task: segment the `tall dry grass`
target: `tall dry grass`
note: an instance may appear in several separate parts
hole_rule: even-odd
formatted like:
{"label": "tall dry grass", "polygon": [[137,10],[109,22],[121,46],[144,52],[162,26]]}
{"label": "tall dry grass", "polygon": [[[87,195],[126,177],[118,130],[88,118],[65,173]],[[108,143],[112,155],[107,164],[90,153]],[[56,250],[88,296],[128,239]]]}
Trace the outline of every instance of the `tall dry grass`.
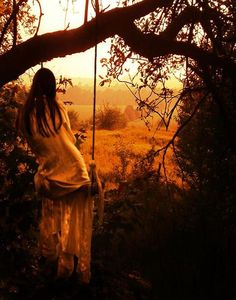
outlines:
{"label": "tall dry grass", "polygon": [[[156,150],[164,146],[172,136],[174,132],[174,129],[168,131],[161,129],[156,132],[152,130],[148,130],[146,126],[140,122],[130,122],[127,127],[123,129],[110,131],[108,130],[96,130],[95,135],[95,161],[101,177],[105,183],[107,189],[117,187],[120,181],[128,180],[136,176],[137,170],[135,166],[147,153],[151,149]],[[81,151],[84,156],[85,160],[88,166],[91,159],[92,132],[88,130],[86,142],[82,144]],[[165,162],[168,178],[172,180],[177,180],[175,173],[175,167],[172,158],[172,151],[170,148],[166,155]],[[161,154],[155,158],[154,168],[157,172],[159,162],[162,162],[162,156]]]}

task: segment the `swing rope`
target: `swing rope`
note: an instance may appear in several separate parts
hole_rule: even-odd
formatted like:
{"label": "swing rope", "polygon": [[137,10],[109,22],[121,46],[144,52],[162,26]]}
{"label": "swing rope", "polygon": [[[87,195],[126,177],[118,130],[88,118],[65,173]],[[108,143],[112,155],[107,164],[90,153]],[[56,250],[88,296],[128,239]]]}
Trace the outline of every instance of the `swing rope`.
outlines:
{"label": "swing rope", "polygon": [[97,80],[97,44],[95,45],[94,62],[94,74],[93,91],[93,120],[92,143],[92,160],[96,159],[95,158],[95,139],[96,121],[96,94],[97,88],[96,90]]}
{"label": "swing rope", "polygon": [[[93,162],[95,158],[95,133],[96,127],[95,129],[96,123],[96,96],[97,76],[97,43],[95,43],[94,62],[94,72],[93,91],[93,108],[92,127],[92,151],[91,156]],[[84,22],[85,25],[88,21],[88,14],[89,0],[85,0]],[[96,18],[99,13],[99,0],[95,0],[95,6],[94,8],[95,12],[95,16]],[[95,41],[96,39],[96,33],[97,33],[95,29]],[[96,23],[97,25],[97,20]]]}
{"label": "swing rope", "polygon": [[[98,200],[97,204],[98,208],[98,217],[99,225],[102,225],[103,221],[104,209],[104,193],[101,181],[98,175],[98,174],[95,161],[95,142],[96,120],[96,107],[97,85],[97,43],[95,43],[94,62],[94,72],[93,93],[93,118],[92,139],[92,153],[91,155],[92,161],[90,164],[91,192],[93,194],[95,190],[95,194],[98,193]],[[96,18],[99,12],[99,1],[95,0],[95,10]],[[88,4],[88,0],[86,0],[85,7],[85,20],[87,23]],[[95,30],[95,40],[96,38],[96,34],[97,32]]]}
{"label": "swing rope", "polygon": [[[95,0],[95,8],[94,6],[95,14],[95,18],[96,16],[95,22],[96,20],[95,39],[96,43],[95,43],[94,62],[94,73],[93,92],[93,126],[92,145],[92,160],[94,160],[95,156],[95,143],[96,117],[96,100],[97,82],[97,36],[96,38],[97,32],[97,17],[100,11],[99,6],[99,0]],[[86,0],[86,11],[87,9],[86,14],[88,13],[88,0]]]}

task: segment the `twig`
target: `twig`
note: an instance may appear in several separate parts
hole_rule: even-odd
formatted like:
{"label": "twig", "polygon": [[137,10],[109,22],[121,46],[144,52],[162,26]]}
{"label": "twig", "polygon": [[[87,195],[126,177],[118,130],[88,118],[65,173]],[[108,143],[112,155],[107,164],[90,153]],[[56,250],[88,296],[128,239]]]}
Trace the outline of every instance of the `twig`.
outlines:
{"label": "twig", "polygon": [[165,129],[168,129],[170,124],[170,122],[176,109],[179,104],[179,103],[182,99],[182,95],[181,94],[183,93],[181,93],[174,105],[170,111],[166,124],[167,124],[167,128]]}
{"label": "twig", "polygon": [[[142,107],[146,107],[145,106],[152,112],[157,114],[161,119],[165,125],[166,126],[165,120],[164,119],[162,115],[155,109],[149,104],[144,101],[146,100],[143,100],[136,96],[136,95],[126,83],[126,85],[127,87],[131,93],[135,98],[138,105],[140,106],[141,103]],[[146,115],[149,116],[150,116],[150,112],[149,114]]]}
{"label": "twig", "polygon": [[40,1],[38,0],[36,0],[39,6],[39,9],[40,11],[38,24],[35,34],[36,37],[38,33],[40,27],[41,21],[42,16],[44,15],[42,11],[42,7]]}
{"label": "twig", "polygon": [[183,98],[185,95],[191,93],[189,92],[203,91],[203,87],[195,87],[197,88],[189,89],[191,88],[186,88],[179,94],[179,98],[178,99],[171,110],[169,114],[169,116],[167,122],[167,128],[168,128],[172,117],[174,112],[176,109],[179,103]]}
{"label": "twig", "polygon": [[88,12],[89,0],[85,0],[85,5],[84,20],[84,24],[87,23],[88,19]]}
{"label": "twig", "polygon": [[174,154],[178,165],[181,172],[182,187],[184,190],[184,180],[185,176],[184,171],[181,165],[178,154],[177,153],[175,146],[175,142],[174,140],[172,144],[173,152]]}
{"label": "twig", "polygon": [[160,152],[164,150],[164,153],[169,146],[173,144],[173,142],[186,125],[190,122],[199,108],[201,104],[206,98],[209,94],[209,92],[207,92],[201,99],[197,104],[194,109],[191,115],[183,122],[181,126],[178,127],[178,128],[172,137],[166,145],[160,148],[156,151],[155,151],[154,155],[158,155]]}
{"label": "twig", "polygon": [[67,5],[65,11],[64,25],[65,31],[66,29],[67,27],[68,29],[68,25],[66,26],[67,17],[69,4],[69,0],[67,0]]}

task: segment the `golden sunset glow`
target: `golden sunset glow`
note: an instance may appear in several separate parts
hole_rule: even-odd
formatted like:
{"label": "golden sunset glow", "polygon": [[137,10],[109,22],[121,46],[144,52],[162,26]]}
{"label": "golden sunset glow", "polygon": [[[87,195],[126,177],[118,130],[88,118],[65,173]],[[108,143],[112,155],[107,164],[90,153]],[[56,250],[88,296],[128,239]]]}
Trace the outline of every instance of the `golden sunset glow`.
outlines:
{"label": "golden sunset glow", "polygon": [[[68,29],[68,30],[80,27],[84,22],[85,0],[70,0],[67,7],[67,0],[41,0],[41,10],[44,16],[42,16],[38,33],[39,35],[45,33]],[[52,69],[57,78],[61,75],[67,78],[77,78],[73,83],[78,84],[78,78],[83,78],[93,79],[94,73],[94,47],[84,52],[68,55],[63,58],[56,58],[50,61],[44,63],[44,66]],[[98,54],[97,63],[97,75],[106,76],[106,69],[102,67],[99,62],[101,58],[109,57],[108,52],[110,48],[110,38],[97,45]],[[121,1],[117,0],[99,0],[100,8],[107,11],[118,6]],[[176,79],[182,71],[182,68],[180,71],[176,70],[176,74],[174,74],[172,78],[167,81],[167,85],[170,87],[181,87],[180,82]],[[38,18],[40,14],[40,9],[37,1],[31,0],[30,4],[34,13]],[[137,72],[137,66],[135,63],[127,62],[126,65],[130,72],[134,74]],[[95,13],[90,1],[89,0],[88,20],[92,19],[95,15]],[[30,78],[31,78],[36,70],[41,67],[37,64],[33,69],[33,73],[29,70]],[[28,82],[29,78],[27,76],[23,79]],[[25,40],[29,38],[29,36],[25,36]]]}
{"label": "golden sunset glow", "polygon": [[235,127],[236,123],[236,35],[235,0],[0,0],[0,299],[39,299],[120,300],[179,299],[183,300],[206,299],[229,299],[235,292],[236,262],[236,191],[235,187],[236,159]]}
{"label": "golden sunset glow", "polygon": [[[39,34],[61,30],[76,28],[83,25],[84,19],[85,0],[70,1],[67,8],[67,1],[63,0],[41,0],[41,5],[43,14],[39,30]],[[92,48],[83,53],[80,53],[67,56],[64,58],[56,58],[44,65],[54,70],[54,72],[57,76],[61,75],[71,77],[93,77],[94,67],[94,49]],[[103,57],[109,49],[109,40],[98,45],[98,60]],[[117,6],[117,0],[103,0],[99,2],[103,9],[110,9]],[[36,16],[39,16],[40,12],[37,1],[32,1],[32,9]],[[88,20],[94,17],[94,11],[90,3],[88,15]],[[98,65],[99,73],[105,72]]]}

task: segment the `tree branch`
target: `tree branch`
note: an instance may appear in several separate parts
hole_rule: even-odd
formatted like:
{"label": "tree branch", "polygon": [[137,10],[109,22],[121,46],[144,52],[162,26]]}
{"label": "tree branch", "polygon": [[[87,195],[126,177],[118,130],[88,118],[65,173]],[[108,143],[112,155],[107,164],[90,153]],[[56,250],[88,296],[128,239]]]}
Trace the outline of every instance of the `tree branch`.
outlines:
{"label": "tree branch", "polygon": [[164,151],[164,155],[165,155],[167,150],[173,143],[179,134],[187,125],[192,119],[198,110],[200,106],[209,94],[208,91],[199,101],[196,105],[190,116],[181,124],[175,132],[171,139],[168,141],[166,145],[155,151],[154,155],[156,156],[162,151]]}
{"label": "tree branch", "polygon": [[188,57],[204,65],[212,65],[222,67],[230,72],[235,73],[236,71],[236,64],[232,60],[222,57],[216,55],[212,53],[202,49],[195,45],[187,42],[178,41],[170,39],[161,35],[149,34],[144,34],[132,23],[130,23],[128,29],[125,31],[120,30],[119,34],[131,48],[135,52],[151,60],[156,57],[165,55],[174,54]]}
{"label": "tree branch", "polygon": [[215,25],[216,24],[218,29],[219,26],[219,22],[221,26],[222,26],[216,12],[208,7],[201,11],[199,8],[192,6],[188,6],[177,16],[176,16],[165,30],[160,34],[164,37],[170,39],[174,39],[182,28],[187,24],[200,22],[205,31],[208,32],[208,25],[209,20],[213,20]]}
{"label": "tree branch", "polygon": [[198,21],[200,21],[202,13],[197,7],[189,6],[188,6],[177,16],[173,19],[173,20],[167,27],[160,35],[164,38],[172,39],[176,38],[176,37],[179,32],[183,27],[184,26],[191,23],[195,23]]}

